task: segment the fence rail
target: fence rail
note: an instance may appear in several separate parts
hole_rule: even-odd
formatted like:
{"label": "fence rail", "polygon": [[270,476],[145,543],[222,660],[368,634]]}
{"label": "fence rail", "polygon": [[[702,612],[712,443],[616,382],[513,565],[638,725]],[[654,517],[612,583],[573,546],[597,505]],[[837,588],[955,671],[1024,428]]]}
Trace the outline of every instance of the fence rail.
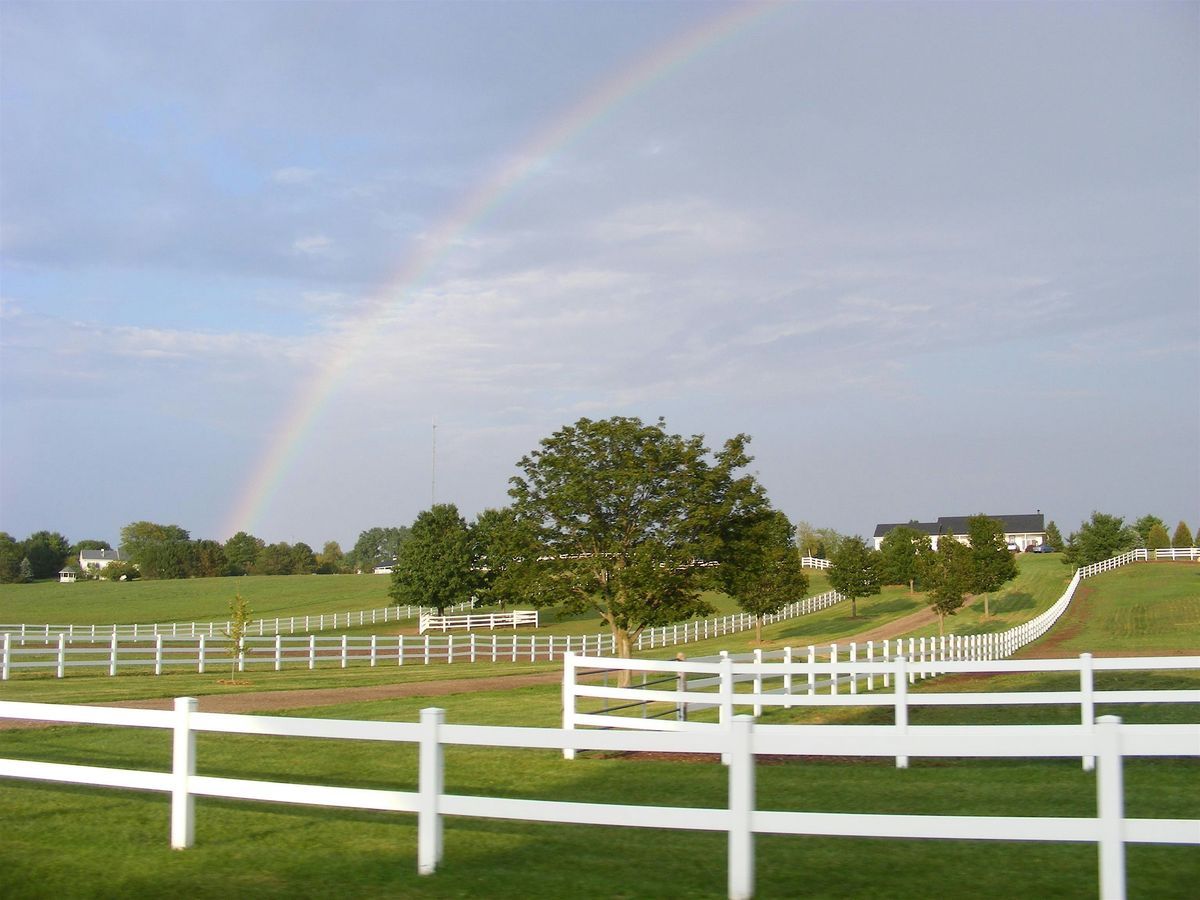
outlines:
{"label": "fence rail", "polygon": [[[684,734],[576,730],[446,724],[443,709],[422,709],[419,724],[200,713],[195,698],[178,698],[172,712],[0,701],[0,717],[164,729],[173,732],[170,772],[122,769],[0,758],[0,777],[156,791],[170,794],[170,845],[178,850],[195,846],[196,796],[417,814],[417,871],[423,875],[434,874],[443,856],[443,818],[450,815],[543,822],[720,831],[728,833],[727,893],[730,898],[750,898],[754,891],[754,836],[761,833],[871,837],[1087,842],[1098,844],[1100,896],[1107,898],[1125,897],[1125,843],[1200,844],[1200,820],[1127,818],[1124,813],[1122,765],[1125,757],[1200,756],[1200,725],[1123,725],[1112,715],[1081,726],[946,726],[900,729],[889,726],[760,726],[747,716],[734,717],[727,728]],[[766,811],[756,808],[755,754],[858,757],[891,756],[1038,758],[1086,756],[1098,759],[1095,817],[951,816]],[[728,804],[723,808],[624,805],[447,794],[443,789],[445,745],[722,754],[728,761]],[[291,737],[418,743],[418,788],[415,792],[225,778],[197,775],[197,733],[248,734]]]}
{"label": "fence rail", "polygon": [[[765,707],[887,706],[893,708],[895,727],[906,728],[912,706],[1042,705],[1078,705],[1082,725],[1093,721],[1097,703],[1200,703],[1200,690],[1095,690],[1096,672],[1200,671],[1200,657],[1094,658],[1087,652],[1076,659],[984,660],[954,659],[945,652],[952,644],[909,640],[909,654],[919,648],[919,656],[903,656],[905,641],[889,642],[868,642],[862,659],[853,643],[848,657],[840,658],[836,643],[827,655],[818,655],[815,647],[807,647],[807,654],[794,654],[791,647],[769,654],[756,649],[751,660],[722,654],[719,658],[680,660],[641,660],[581,657],[571,653],[564,657],[562,726],[568,730],[588,726],[666,732],[691,732],[726,727],[738,710],[751,710],[757,718]],[[909,692],[908,687],[918,680],[944,674],[1077,673],[1079,689],[1052,691],[970,692]],[[590,674],[618,671],[648,673],[657,677],[642,686],[621,687],[582,678]],[[718,709],[717,722],[698,722],[691,719],[697,712]],[[600,709],[581,710],[580,701],[602,701]],[[897,757],[897,767],[907,767],[907,759]],[[1091,768],[1091,760],[1083,759],[1084,768]]]}
{"label": "fence rail", "polygon": [[[229,633],[232,623],[227,621],[181,623],[115,624],[0,624],[0,632],[16,635],[22,643],[29,640],[49,641],[64,633],[68,639],[108,640],[112,637],[137,639],[158,637],[219,638]],[[347,612],[257,619],[247,623],[245,634],[259,637],[278,634],[304,634],[341,628],[363,627],[418,618],[435,610],[420,606],[393,606]],[[453,612],[473,608],[473,600],[449,608]]]}
{"label": "fence rail", "polygon": [[450,629],[461,629],[470,630],[475,628],[493,630],[497,628],[514,628],[528,626],[535,628],[539,626],[539,611],[510,610],[505,612],[457,615],[437,615],[430,613],[422,614],[419,620],[419,633],[423,634],[430,630],[446,631]]}

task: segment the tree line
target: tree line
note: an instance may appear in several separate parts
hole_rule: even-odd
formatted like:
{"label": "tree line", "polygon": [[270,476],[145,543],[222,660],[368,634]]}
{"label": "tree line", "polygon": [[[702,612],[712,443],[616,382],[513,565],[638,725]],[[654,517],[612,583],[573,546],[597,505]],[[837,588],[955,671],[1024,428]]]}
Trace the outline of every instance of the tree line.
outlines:
{"label": "tree line", "polygon": [[95,574],[81,568],[78,555],[85,550],[115,550],[107,540],[87,539],[73,544],[59,532],[39,531],[20,541],[0,531],[0,582],[13,583],[56,578],[60,570],[68,566],[80,570],[80,577],[102,577],[109,580],[160,579],[253,575],[338,574],[372,570],[375,566],[394,562],[400,546],[411,534],[407,527],[375,527],[362,531],[353,549],[344,553],[337,541],[327,541],[318,553],[306,543],[270,543],[242,530],[223,543],[213,540],[191,538],[188,530],[177,525],[138,521],[121,528],[119,547],[124,560],[111,562]]}

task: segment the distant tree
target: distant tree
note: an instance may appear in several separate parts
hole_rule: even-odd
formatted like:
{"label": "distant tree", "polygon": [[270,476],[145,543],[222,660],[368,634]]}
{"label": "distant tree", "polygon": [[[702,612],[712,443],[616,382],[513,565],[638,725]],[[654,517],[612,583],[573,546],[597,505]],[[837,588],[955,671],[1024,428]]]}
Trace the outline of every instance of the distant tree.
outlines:
{"label": "distant tree", "polygon": [[1154,523],[1151,527],[1144,542],[1145,548],[1149,550],[1155,550],[1167,548],[1171,547],[1170,537],[1164,525],[1160,523]]}
{"label": "distant tree", "polygon": [[260,552],[252,574],[263,575],[284,575],[291,574],[294,560],[291,545],[285,542],[278,542],[264,547]]}
{"label": "distant tree", "polygon": [[390,564],[397,559],[400,546],[412,535],[408,527],[374,527],[361,532],[351,553],[352,563],[358,570],[369,571],[379,564]]}
{"label": "distant tree", "polygon": [[939,624],[939,636],[944,635],[944,617],[954,615],[963,606],[972,581],[972,565],[971,549],[953,538],[945,537],[939,541],[937,551],[922,556],[922,581],[926,587],[926,602],[937,615]]}
{"label": "distant tree", "polygon": [[239,531],[225,543],[224,548],[230,575],[246,575],[256,570],[259,555],[265,545],[264,541],[244,531]]}
{"label": "distant tree", "polygon": [[436,504],[418,515],[411,529],[411,536],[401,544],[389,594],[400,604],[433,606],[443,615],[446,608],[470,599],[479,581],[473,569],[472,543],[467,525],[454,504]]}
{"label": "distant tree", "polygon": [[141,548],[147,545],[166,542],[189,541],[190,536],[188,531],[176,525],[164,525],[142,520],[128,524],[120,530],[120,545],[123,552],[135,561]]}
{"label": "distant tree", "polygon": [[1193,534],[1185,522],[1182,519],[1178,524],[1176,529],[1172,538],[1172,547],[1177,548],[1189,548],[1193,546]]}
{"label": "distant tree", "polygon": [[1055,522],[1052,520],[1046,525],[1046,531],[1045,544],[1057,550],[1061,550],[1066,546]]}
{"label": "distant tree", "polygon": [[70,553],[70,543],[64,536],[56,532],[38,531],[28,537],[22,544],[23,556],[29,559],[32,569],[32,576],[35,580],[55,577]]}
{"label": "distant tree", "polygon": [[1125,526],[1122,517],[1093,512],[1090,520],[1082,524],[1079,531],[1069,536],[1063,555],[1063,563],[1075,567],[1081,567],[1107,559],[1134,548],[1138,542],[1139,536],[1136,530]]}
{"label": "distant tree", "polygon": [[1165,531],[1167,526],[1162,519],[1152,514],[1147,514],[1137,519],[1133,526],[1139,537],[1139,541],[1138,546],[1151,549],[1147,543],[1151,532],[1155,526],[1161,527]]}
{"label": "distant tree", "polygon": [[192,573],[195,577],[219,577],[229,574],[229,563],[224,548],[219,542],[212,540],[198,540],[192,544],[192,554],[194,565]]}
{"label": "distant tree", "polygon": [[143,578],[155,580],[178,579],[190,577],[193,571],[194,561],[193,545],[188,540],[164,540],[142,544],[138,547],[137,555],[130,559],[138,568]]}
{"label": "distant tree", "polygon": [[25,556],[21,560],[18,567],[18,580],[23,583],[27,583],[33,580],[34,576],[34,572],[32,564],[29,557]]}
{"label": "distant tree", "polygon": [[291,546],[290,555],[290,563],[289,570],[290,574],[312,574],[317,569],[317,560],[314,552],[310,546],[303,542],[299,542]]}
{"label": "distant tree", "polygon": [[1003,522],[981,514],[967,518],[967,533],[970,544],[970,577],[967,587],[968,593],[984,595],[984,618],[990,618],[989,594],[998,590],[1007,582],[1015,578],[1019,571],[1012,552],[1008,549]]}
{"label": "distant tree", "polygon": [[796,534],[796,542],[800,556],[825,559],[831,559],[833,555],[848,537],[829,527],[817,528],[805,521],[801,521],[795,526]]}
{"label": "distant tree", "polygon": [[879,558],[881,584],[908,584],[910,594],[915,593],[915,584],[918,577],[921,554],[932,552],[929,535],[908,526],[900,526],[888,532],[881,541]]}
{"label": "distant tree", "polygon": [[788,604],[803,597],[808,590],[808,578],[801,566],[792,526],[784,513],[765,509],[755,520],[744,524],[729,539],[731,543],[730,551],[738,560],[738,565],[724,567],[721,584],[743,611],[755,616],[756,642],[762,643],[763,617],[778,612]]}
{"label": "distant tree", "polygon": [[861,537],[855,536],[842,542],[838,549],[830,560],[832,565],[828,572],[830,585],[849,599],[852,606],[852,619],[857,617],[856,604],[857,598],[878,594],[881,587],[879,564],[879,554],[866,546]]}
{"label": "distant tree", "polygon": [[20,581],[20,565],[23,554],[21,546],[12,536],[5,532],[0,532],[0,583],[14,583]]}
{"label": "distant tree", "polygon": [[77,556],[81,551],[88,550],[101,550],[110,551],[113,549],[108,541],[97,539],[86,539],[77,542],[71,549],[71,552]]}
{"label": "distant tree", "polygon": [[470,535],[472,559],[477,578],[476,593],[482,605],[497,606],[502,609],[521,602],[523,592],[514,579],[505,577],[516,560],[524,554],[532,551],[533,535],[519,523],[511,506],[498,509],[484,509],[470,526]]}
{"label": "distant tree", "polygon": [[316,573],[321,574],[337,574],[344,571],[345,555],[337,541],[326,541],[321,552],[316,559],[317,564]]}

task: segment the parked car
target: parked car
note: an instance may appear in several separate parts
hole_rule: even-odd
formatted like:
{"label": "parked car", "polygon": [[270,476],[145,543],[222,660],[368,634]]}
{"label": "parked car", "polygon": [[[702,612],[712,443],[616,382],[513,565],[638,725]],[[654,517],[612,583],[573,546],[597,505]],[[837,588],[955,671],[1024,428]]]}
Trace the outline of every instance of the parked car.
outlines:
{"label": "parked car", "polygon": [[1056,552],[1056,548],[1048,545],[1042,544],[1036,548],[1036,552],[1043,553],[1051,553]]}

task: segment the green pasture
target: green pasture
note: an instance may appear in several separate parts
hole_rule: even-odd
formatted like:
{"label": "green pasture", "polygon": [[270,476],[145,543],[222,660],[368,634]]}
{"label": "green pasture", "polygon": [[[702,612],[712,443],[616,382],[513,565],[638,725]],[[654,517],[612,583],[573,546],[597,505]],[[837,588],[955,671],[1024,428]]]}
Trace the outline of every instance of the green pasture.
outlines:
{"label": "green pasture", "polygon": [[[190,896],[355,897],[724,897],[726,839],[720,834],[446,818],[444,863],[433,877],[415,875],[416,832],[414,816],[197,799],[197,846],[184,852],[168,850],[168,803],[159,795],[4,781],[0,785],[5,840],[0,845],[5,897],[143,897],[183,891]],[[928,897],[931,879],[952,895],[1095,897],[1098,859],[1093,845],[919,841],[761,836],[756,840],[757,897]],[[1082,771],[1077,760],[1023,761],[913,760],[909,770],[895,770],[890,762],[798,759],[756,767],[760,808],[844,812],[1087,816],[1095,813],[1094,775]],[[726,798],[726,772],[715,760],[675,761],[597,753],[564,762],[556,751],[452,747],[446,750],[446,790],[451,793],[543,799],[721,808]],[[417,754],[413,746],[204,734],[197,736],[200,774],[415,791]],[[448,722],[551,726],[559,724],[559,690],[551,685],[511,691],[466,691],[452,695],[349,704],[289,713],[311,717],[415,721],[423,706],[445,707]],[[0,733],[0,754],[11,757],[167,770],[170,736],[130,729],[60,726]],[[1191,761],[1133,760],[1125,765],[1126,814],[1137,817],[1200,818],[1199,768]],[[1128,847],[1130,897],[1188,897],[1200,872],[1200,853],[1194,847]],[[1005,713],[973,710],[985,720]]]}
{"label": "green pasture", "polygon": [[387,595],[391,580],[387,576],[365,575],[342,575],[255,576],[169,580],[139,580],[130,582],[82,581],[71,584],[40,582],[29,584],[0,584],[0,622],[35,624],[115,624],[227,621],[230,601],[238,592],[249,601],[253,618],[313,615],[384,607],[395,603]]}

